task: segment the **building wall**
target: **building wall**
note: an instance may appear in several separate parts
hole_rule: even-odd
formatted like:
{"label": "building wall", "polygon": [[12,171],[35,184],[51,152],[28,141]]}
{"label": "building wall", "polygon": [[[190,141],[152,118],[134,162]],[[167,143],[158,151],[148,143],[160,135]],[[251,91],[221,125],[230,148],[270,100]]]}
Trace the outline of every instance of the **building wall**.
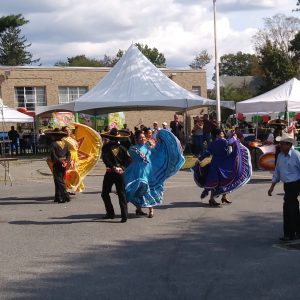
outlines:
{"label": "building wall", "polygon": [[[59,103],[58,90],[58,86],[85,86],[90,90],[109,72],[110,68],[54,67],[0,67],[1,96],[6,106],[17,108],[14,91],[15,87],[45,87],[47,105],[54,105]],[[161,69],[161,71],[179,85],[192,92],[192,86],[200,86],[201,92],[201,96],[207,97],[207,91],[206,74],[205,70],[187,70]],[[125,112],[126,122],[129,128],[131,128],[142,123],[147,126],[151,126],[154,121],[161,123],[165,121],[168,122],[173,119],[174,111],[139,111],[135,112]],[[197,109],[190,112],[191,115],[199,114],[202,109]]]}

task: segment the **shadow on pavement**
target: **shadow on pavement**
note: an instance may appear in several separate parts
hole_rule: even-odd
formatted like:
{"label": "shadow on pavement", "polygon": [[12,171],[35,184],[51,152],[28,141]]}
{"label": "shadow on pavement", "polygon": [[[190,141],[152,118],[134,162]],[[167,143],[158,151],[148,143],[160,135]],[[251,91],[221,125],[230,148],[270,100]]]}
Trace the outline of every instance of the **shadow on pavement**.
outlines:
{"label": "shadow on pavement", "polygon": [[[16,278],[11,278],[9,283],[1,293],[5,299],[34,300],[42,300],[112,299],[233,299],[297,299],[300,285],[299,270],[300,257],[299,252],[277,249],[271,246],[277,239],[276,232],[281,232],[281,215],[272,213],[248,217],[242,213],[234,220],[220,222],[217,218],[186,220],[178,220],[162,226],[172,226],[174,234],[138,237],[134,240],[121,240],[110,244],[102,243],[98,238],[97,243],[87,247],[80,253],[66,253],[60,257],[55,257],[55,264],[51,260],[52,271],[45,274],[41,270],[47,262],[47,256],[41,260],[37,260],[27,267],[28,274],[32,277],[32,270],[40,270],[33,279],[21,281]],[[99,215],[74,215],[66,218],[76,219],[95,217]],[[4,296],[10,294],[10,299]]]}
{"label": "shadow on pavement", "polygon": [[[44,197],[8,197],[0,198],[0,205],[12,205],[31,204],[38,204],[36,203],[43,204],[49,204],[49,200],[51,202],[53,202],[54,198],[54,196],[46,196]],[[26,201],[27,200],[29,201]]]}
{"label": "shadow on pavement", "polygon": [[[195,207],[199,207],[214,208],[210,206],[209,207],[208,201],[207,199],[207,203],[200,202],[200,199],[199,201],[191,202],[173,202],[169,204],[164,204],[156,207],[154,208],[159,210],[161,209],[178,208]],[[208,198],[209,200],[209,197]]]}
{"label": "shadow on pavement", "polygon": [[270,178],[271,179],[265,178],[251,178],[249,182],[246,184],[264,184],[269,182],[271,185],[272,179]]}
{"label": "shadow on pavement", "polygon": [[[109,223],[120,223],[121,215],[116,214],[115,218],[112,220],[107,220],[102,218],[106,215],[104,214],[84,214],[82,215],[72,215],[64,217],[61,217],[49,218],[48,221],[42,221],[24,220],[10,221],[9,224],[18,225],[56,225],[63,224],[84,223],[94,222]],[[129,222],[131,218],[132,219],[139,218],[143,218],[132,213],[129,213],[128,216]]]}

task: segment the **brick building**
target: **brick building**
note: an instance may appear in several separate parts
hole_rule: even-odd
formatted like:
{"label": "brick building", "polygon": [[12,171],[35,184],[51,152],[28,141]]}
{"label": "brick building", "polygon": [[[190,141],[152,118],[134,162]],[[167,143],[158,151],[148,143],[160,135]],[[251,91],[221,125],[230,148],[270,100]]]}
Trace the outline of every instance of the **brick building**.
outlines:
{"label": "brick building", "polygon": [[[24,107],[30,111],[34,111],[36,106],[52,105],[70,102],[75,100],[91,89],[109,72],[110,68],[66,67],[12,67],[0,66],[0,80],[1,96],[5,105],[15,108]],[[169,69],[165,68],[160,70],[179,85],[186,89],[207,98],[207,93],[206,74],[205,70],[199,70]],[[173,119],[174,111],[131,111],[125,113],[126,122],[130,128],[142,123],[147,126],[151,126],[154,120],[160,123],[166,121],[168,122]],[[199,114],[202,109],[196,109],[190,112],[191,115]]]}

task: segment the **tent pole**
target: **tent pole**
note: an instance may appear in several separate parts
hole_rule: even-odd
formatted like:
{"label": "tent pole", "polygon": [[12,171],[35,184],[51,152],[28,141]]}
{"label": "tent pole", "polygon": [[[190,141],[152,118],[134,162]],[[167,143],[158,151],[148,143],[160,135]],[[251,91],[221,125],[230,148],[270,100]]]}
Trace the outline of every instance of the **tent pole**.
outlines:
{"label": "tent pole", "polygon": [[5,130],[4,122],[5,124],[4,117],[4,104],[2,99],[0,99],[1,101],[1,109],[0,107],[1,111],[2,124],[2,128],[3,134],[1,141],[1,156],[4,157],[5,157],[5,152],[6,148],[5,150],[4,134],[4,128]]}
{"label": "tent pole", "polygon": [[258,133],[258,111],[257,113],[256,124],[256,128],[255,139],[257,139]]}

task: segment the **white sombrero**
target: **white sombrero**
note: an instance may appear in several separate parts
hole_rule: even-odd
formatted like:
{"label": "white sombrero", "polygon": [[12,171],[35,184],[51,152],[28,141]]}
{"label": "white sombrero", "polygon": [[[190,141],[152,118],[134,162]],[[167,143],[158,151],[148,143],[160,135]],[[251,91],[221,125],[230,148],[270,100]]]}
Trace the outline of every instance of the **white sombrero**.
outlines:
{"label": "white sombrero", "polygon": [[293,144],[294,146],[297,145],[297,142],[292,135],[285,132],[284,133],[283,131],[282,136],[277,136],[276,139],[277,142],[284,142]]}

